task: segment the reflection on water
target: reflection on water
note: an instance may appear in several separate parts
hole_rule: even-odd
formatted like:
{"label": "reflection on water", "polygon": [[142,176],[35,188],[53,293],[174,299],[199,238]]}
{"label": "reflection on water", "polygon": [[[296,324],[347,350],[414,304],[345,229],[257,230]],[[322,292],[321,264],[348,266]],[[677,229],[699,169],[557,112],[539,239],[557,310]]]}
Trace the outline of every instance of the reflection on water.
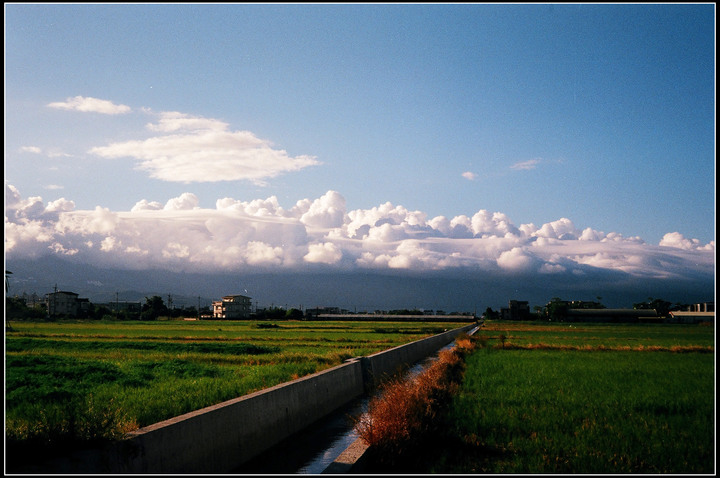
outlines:
{"label": "reflection on water", "polygon": [[[344,427],[336,429],[334,435],[325,449],[318,453],[295,471],[295,473],[304,474],[320,474],[346,449],[358,438],[351,419],[346,419]],[[367,404],[370,399],[364,398],[347,413],[351,417],[358,417],[367,410]]]}
{"label": "reflection on water", "polygon": [[319,474],[343,452],[357,437],[353,428],[354,424],[353,417],[358,417],[367,409],[368,397],[360,397],[348,405],[324,418],[307,428],[295,434],[231,472],[233,473],[248,474]]}

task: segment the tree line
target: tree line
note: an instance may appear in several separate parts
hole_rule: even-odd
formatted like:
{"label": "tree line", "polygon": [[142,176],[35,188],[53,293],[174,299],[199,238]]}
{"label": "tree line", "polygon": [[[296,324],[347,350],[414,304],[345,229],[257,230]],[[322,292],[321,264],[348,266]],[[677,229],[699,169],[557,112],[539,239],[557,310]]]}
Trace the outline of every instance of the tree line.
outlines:
{"label": "tree line", "polygon": [[[606,309],[607,307],[601,303],[601,297],[597,297],[597,301],[565,300],[558,297],[553,297],[548,303],[543,306],[534,306],[534,314],[530,314],[530,320],[564,321],[566,317],[568,309]],[[675,304],[663,299],[650,297],[645,301],[633,303],[632,308],[636,310],[655,310],[658,317],[667,317],[671,311],[676,311],[687,310],[691,304],[676,302]],[[484,318],[491,320],[497,320],[501,318],[501,313],[488,307],[484,314]]]}

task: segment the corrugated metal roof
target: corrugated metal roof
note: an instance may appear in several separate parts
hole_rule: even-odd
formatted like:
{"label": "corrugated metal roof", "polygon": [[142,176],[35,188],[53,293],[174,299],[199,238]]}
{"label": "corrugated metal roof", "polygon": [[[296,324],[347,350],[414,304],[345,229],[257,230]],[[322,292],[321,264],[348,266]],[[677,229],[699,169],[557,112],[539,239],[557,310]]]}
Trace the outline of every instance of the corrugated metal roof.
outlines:
{"label": "corrugated metal roof", "polygon": [[624,316],[647,317],[653,317],[657,316],[657,312],[653,309],[567,309],[567,315],[576,315],[599,316]]}
{"label": "corrugated metal roof", "polygon": [[715,316],[715,312],[704,312],[682,311],[671,311],[670,314],[674,316],[683,317],[689,317],[693,316],[700,317],[713,317]]}

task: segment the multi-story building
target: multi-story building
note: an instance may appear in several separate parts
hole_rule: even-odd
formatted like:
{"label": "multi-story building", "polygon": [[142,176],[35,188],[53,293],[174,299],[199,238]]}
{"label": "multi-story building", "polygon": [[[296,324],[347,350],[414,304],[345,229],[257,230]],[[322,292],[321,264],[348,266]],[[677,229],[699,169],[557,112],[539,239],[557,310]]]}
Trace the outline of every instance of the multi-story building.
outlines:
{"label": "multi-story building", "polygon": [[49,317],[50,316],[64,316],[75,317],[88,310],[90,304],[88,299],[80,299],[76,293],[65,291],[58,291],[46,294],[46,304]]}
{"label": "multi-story building", "polygon": [[243,295],[228,295],[230,296],[225,296],[219,301],[213,301],[213,318],[220,319],[237,319],[248,318],[251,313],[251,298]]}
{"label": "multi-story building", "polygon": [[508,308],[501,308],[501,316],[502,320],[530,320],[530,310],[528,301],[510,300],[508,304]]}

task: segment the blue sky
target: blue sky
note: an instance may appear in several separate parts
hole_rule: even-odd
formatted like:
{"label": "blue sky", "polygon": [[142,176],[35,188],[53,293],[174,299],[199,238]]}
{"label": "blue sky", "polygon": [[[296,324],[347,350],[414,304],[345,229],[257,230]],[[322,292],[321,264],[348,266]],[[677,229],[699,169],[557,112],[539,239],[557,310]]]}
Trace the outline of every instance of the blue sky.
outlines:
{"label": "blue sky", "polygon": [[[510,262],[526,270],[571,271],[576,266],[630,270],[627,251],[574,249],[592,243],[642,244],[642,256],[670,247],[703,256],[692,260],[714,271],[715,205],[715,5],[709,4],[646,5],[320,4],[176,4],[5,4],[5,160],[7,257],[37,257],[52,253],[73,260],[105,263],[103,253],[139,255],[152,267],[190,268],[209,263],[228,268],[314,264],[415,269],[455,267],[502,268]],[[205,240],[145,242],[136,238],[171,223],[168,235],[201,230]],[[230,209],[246,217],[265,217],[265,225],[221,224]],[[561,247],[540,250],[538,240],[572,240]]]}

